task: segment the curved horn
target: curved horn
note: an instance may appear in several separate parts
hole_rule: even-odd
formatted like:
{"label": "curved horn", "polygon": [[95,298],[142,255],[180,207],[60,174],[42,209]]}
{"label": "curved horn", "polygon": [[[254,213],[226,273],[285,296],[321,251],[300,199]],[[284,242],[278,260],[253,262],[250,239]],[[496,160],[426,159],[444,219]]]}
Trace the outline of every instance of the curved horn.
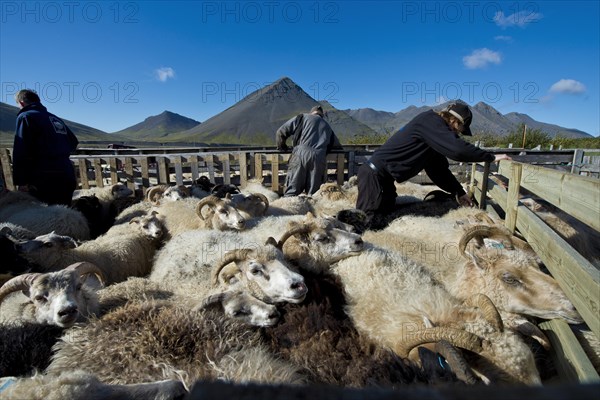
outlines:
{"label": "curved horn", "polygon": [[72,264],[65,268],[65,270],[73,270],[78,272],[79,276],[83,276],[89,274],[93,274],[97,276],[103,286],[105,285],[106,281],[105,275],[103,271],[96,265],[92,263],[88,262],[77,262],[79,263]]}
{"label": "curved horn", "polygon": [[21,275],[17,276],[7,281],[0,289],[0,304],[10,293],[22,290],[27,290],[38,277],[43,274],[37,273],[28,273]]}
{"label": "curved horn", "polygon": [[277,244],[278,249],[282,249],[285,242],[291,237],[298,234],[302,234],[307,233],[311,231],[311,227],[308,225],[304,224],[291,228],[291,229],[284,233]]}
{"label": "curved horn", "polygon": [[238,249],[227,252],[224,256],[222,260],[214,266],[212,273],[212,281],[214,286],[218,285],[219,281],[219,275],[223,268],[230,263],[246,259],[249,253],[253,251],[252,249]]}
{"label": "curved horn", "polygon": [[269,202],[268,198],[264,195],[260,193],[253,193],[252,195],[256,196],[257,197],[264,203],[265,207],[262,214],[264,216],[266,213],[269,207]]}
{"label": "curved horn", "polygon": [[157,199],[154,197],[158,194],[163,194],[167,187],[166,185],[155,185],[157,186],[150,187],[146,193],[146,200],[153,204],[158,204]]}
{"label": "curved horn", "polygon": [[501,317],[496,307],[490,298],[486,295],[481,293],[477,293],[468,298],[464,303],[467,306],[480,308],[482,312],[485,319],[499,332],[504,332],[504,325]]}
{"label": "curved horn", "polygon": [[402,357],[407,357],[411,350],[416,347],[425,343],[439,342],[441,340],[446,340],[454,346],[475,352],[479,354],[483,350],[482,339],[472,333],[458,329],[446,327],[433,327],[420,330],[411,335],[396,345],[394,349],[396,353]]}
{"label": "curved horn", "polygon": [[435,351],[444,357],[446,361],[450,366],[452,371],[456,374],[457,378],[468,384],[475,384],[478,380],[469,366],[466,360],[460,351],[445,340],[441,340],[435,344]]}
{"label": "curved horn", "polygon": [[205,220],[204,216],[202,214],[202,209],[206,206],[215,206],[218,201],[220,201],[220,200],[217,196],[211,195],[200,200],[196,207],[196,212],[199,217],[203,220]]}
{"label": "curved horn", "polygon": [[551,350],[551,342],[542,330],[536,325],[529,321],[525,321],[527,322],[522,322],[515,326],[509,328],[525,336],[532,338],[542,345],[545,350]]}
{"label": "curved horn", "polygon": [[471,240],[475,238],[487,238],[495,236],[499,236],[511,240],[511,236],[505,229],[498,226],[480,225],[475,225],[468,228],[465,232],[461,238],[459,242],[459,248],[460,252],[463,257],[468,258],[465,253],[466,247]]}
{"label": "curved horn", "polygon": [[230,292],[222,292],[213,294],[206,297],[199,303],[194,307],[194,311],[199,311],[210,307],[217,304],[221,304],[230,294]]}
{"label": "curved horn", "polygon": [[491,225],[496,225],[496,222],[485,212],[479,212],[473,216],[474,219],[479,222]]}
{"label": "curved horn", "polygon": [[428,193],[424,196],[423,201],[435,201],[441,199],[452,199],[455,197],[449,193],[446,192],[441,190],[433,190]]}

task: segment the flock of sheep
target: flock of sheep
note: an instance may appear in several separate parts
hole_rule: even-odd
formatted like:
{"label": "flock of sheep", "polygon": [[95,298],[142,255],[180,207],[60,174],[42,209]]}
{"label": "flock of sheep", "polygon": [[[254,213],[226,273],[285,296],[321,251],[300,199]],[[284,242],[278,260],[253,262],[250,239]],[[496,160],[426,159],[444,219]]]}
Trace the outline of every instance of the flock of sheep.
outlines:
{"label": "flock of sheep", "polygon": [[5,191],[0,196],[0,397],[11,399],[96,398],[181,399],[197,380],[221,380],[237,383],[286,384],[324,384],[348,387],[398,387],[413,384],[429,385],[510,384],[539,385],[550,376],[552,366],[542,356],[551,345],[535,320],[561,318],[573,325],[584,322],[555,280],[540,268],[541,261],[525,241],[507,231],[498,220],[477,209],[460,208],[440,195],[427,196],[423,187],[407,183],[398,186],[398,212],[381,220],[377,230],[367,228],[364,213],[354,209],[357,190],[353,178],[343,186],[326,182],[314,196],[281,197],[254,181],[241,190],[233,185],[215,185],[203,178],[190,187],[159,185],[148,189],[142,202],[132,197],[133,192],[122,184],[75,192],[72,207],[44,205],[25,193]]}

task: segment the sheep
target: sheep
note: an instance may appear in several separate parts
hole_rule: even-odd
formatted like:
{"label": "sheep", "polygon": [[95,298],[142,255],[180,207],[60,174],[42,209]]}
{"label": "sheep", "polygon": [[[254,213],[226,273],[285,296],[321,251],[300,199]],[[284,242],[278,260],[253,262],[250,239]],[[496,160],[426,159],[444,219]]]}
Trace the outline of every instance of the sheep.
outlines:
{"label": "sheep", "polygon": [[[170,235],[174,236],[182,232],[197,229],[236,230],[241,230],[245,228],[246,220],[233,205],[231,200],[228,196],[222,199],[212,195],[199,200],[194,198],[186,199],[181,201],[164,203],[154,209],[159,212]],[[209,209],[205,215],[202,213],[205,208]]]}
{"label": "sheep", "polygon": [[7,281],[16,276],[28,272],[38,267],[28,261],[18,253],[17,246],[20,241],[35,238],[35,235],[30,231],[10,223],[0,223],[0,259],[2,259],[2,265],[0,268],[0,287]]}
{"label": "sheep", "polygon": [[[55,374],[78,369],[94,374],[102,381],[112,384],[124,384],[161,379],[181,379],[188,387],[198,379],[208,380],[225,379],[236,382],[291,383],[303,383],[305,379],[294,365],[277,360],[268,350],[264,342],[261,331],[235,319],[223,318],[222,311],[215,307],[192,309],[169,302],[150,302],[128,304],[84,326],[72,328],[54,348],[55,354],[47,372]],[[104,343],[112,345],[90,346],[89,343]]]}
{"label": "sheep", "polygon": [[[300,302],[305,298],[306,290],[302,276],[291,270],[283,258],[282,253],[274,239],[270,238],[265,242],[257,242],[258,239],[244,236],[237,232],[223,232],[211,230],[199,230],[186,232],[174,237],[157,253],[153,268],[149,278],[156,282],[166,282],[179,285],[182,289],[190,284],[198,295],[205,296],[232,288],[247,287],[250,293],[261,300],[271,303],[287,301]],[[224,268],[233,263],[232,267]],[[193,289],[185,289],[186,292]]]}
{"label": "sheep", "polygon": [[152,260],[157,248],[162,245],[161,240],[164,234],[164,228],[162,223],[157,217],[156,212],[144,217],[132,219],[129,224],[115,225],[103,235],[95,239],[84,243],[77,247],[73,248],[73,243],[64,237],[53,235],[39,237],[34,240],[22,243],[18,246],[19,250],[28,260],[37,264],[45,271],[59,270],[75,262],[82,261],[87,261],[95,264],[102,270],[105,276],[106,284],[111,284],[125,280],[128,276],[145,276],[150,272],[152,265]]}
{"label": "sheep", "polygon": [[22,376],[30,374],[37,370],[42,371],[49,365],[52,352],[52,347],[59,339],[63,335],[64,328],[56,325],[45,324],[29,321],[19,323],[11,323],[4,325],[0,325],[0,377],[7,376]]}
{"label": "sheep", "polygon": [[90,230],[86,218],[82,213],[63,205],[48,205],[39,201],[28,193],[8,191],[0,194],[0,222],[9,222],[29,230],[36,235],[43,235],[54,231],[58,234],[71,236],[77,240],[90,240]]}
{"label": "sheep", "polygon": [[[501,311],[546,319],[561,318],[574,325],[583,321],[555,279],[540,270],[537,256],[521,241],[513,236],[503,227],[478,224],[465,225],[456,217],[474,214],[478,210],[456,210],[447,217],[435,218],[411,216],[398,219],[380,232],[367,232],[362,236],[365,241],[398,251],[426,267],[438,282],[442,283],[451,294],[461,299],[466,299],[479,291],[489,297]],[[483,246],[470,248],[467,252],[467,246],[474,238],[482,242]],[[494,238],[501,241],[489,241]]]}
{"label": "sheep", "polygon": [[[279,356],[305,368],[313,383],[360,388],[370,386],[396,387],[400,385],[418,383],[453,382],[458,381],[449,369],[443,370],[433,353],[424,353],[421,364],[426,364],[427,372],[413,362],[400,358],[390,350],[375,344],[358,333],[344,312],[345,301],[340,279],[328,273],[315,273],[302,271],[309,290],[307,298],[300,304],[284,304],[280,306],[283,316],[281,322],[265,330],[265,334],[271,344],[272,351]],[[433,368],[427,367],[428,356],[434,356],[436,361]]]}
{"label": "sheep", "polygon": [[162,184],[161,185],[151,186],[146,192],[146,201],[158,206],[162,201],[175,201],[183,199],[191,196],[190,189],[183,185],[173,186]]}
{"label": "sheep", "polygon": [[88,189],[84,189],[76,190],[73,194],[72,200],[75,200],[82,196],[88,196],[95,195],[98,199],[102,206],[102,216],[104,221],[110,218],[110,208],[113,201],[120,198],[125,198],[132,195],[133,191],[124,184],[118,183],[105,187],[96,187]]}
{"label": "sheep", "polygon": [[110,226],[110,223],[105,220],[103,213],[103,209],[99,199],[94,195],[89,196],[82,196],[72,201],[70,208],[71,208],[80,212],[85,216],[90,230],[90,238],[93,239],[106,232]]}
{"label": "sheep", "polygon": [[191,196],[201,199],[210,195],[213,187],[216,185],[210,181],[208,177],[204,176],[201,176],[188,188]]}
{"label": "sheep", "polygon": [[300,215],[304,215],[309,212],[314,212],[313,203],[312,198],[303,195],[299,196],[282,197],[270,203],[267,197],[260,193],[253,193],[247,194],[241,193],[232,195],[231,199],[236,208],[248,219],[266,216]]}
{"label": "sheep", "polygon": [[356,204],[357,191],[344,190],[341,186],[336,183],[326,182],[321,185],[318,191],[313,194],[312,197],[315,201],[314,208],[316,214],[336,215],[340,210],[354,208]]}
{"label": "sheep", "polygon": [[532,352],[516,333],[505,329],[497,310],[485,295],[474,296],[463,303],[450,294],[445,288],[436,281],[426,269],[398,253],[374,247],[357,256],[342,260],[332,266],[333,272],[341,278],[348,302],[347,311],[358,331],[381,345],[391,348],[402,357],[411,356],[412,350],[419,345],[438,341],[443,339],[458,347],[469,350],[464,355],[472,369],[485,382],[505,382],[538,385],[541,381]]}
{"label": "sheep", "polygon": [[268,188],[263,185],[263,179],[249,179],[244,187],[239,190],[243,194],[261,194],[265,196],[270,203],[271,203],[280,198],[278,193]]}
{"label": "sheep", "polygon": [[91,374],[78,370],[55,375],[45,375],[37,374],[31,377],[23,378],[8,377],[0,379],[0,391],[4,400],[20,400],[24,399],[37,400],[127,400],[175,400],[183,398],[188,392],[180,381],[172,380],[126,385],[112,385],[104,383]]}
{"label": "sheep", "polygon": [[[93,264],[86,262],[79,262],[69,266],[61,271],[43,274],[39,273],[31,273],[18,276],[5,283],[0,290],[0,301],[1,319],[3,323],[17,320],[51,324],[66,328],[71,327],[76,321],[81,321],[98,312],[98,300],[95,291],[84,285],[82,276],[86,274],[95,274],[102,282],[104,277],[101,271]],[[13,293],[22,291],[24,293]]]}

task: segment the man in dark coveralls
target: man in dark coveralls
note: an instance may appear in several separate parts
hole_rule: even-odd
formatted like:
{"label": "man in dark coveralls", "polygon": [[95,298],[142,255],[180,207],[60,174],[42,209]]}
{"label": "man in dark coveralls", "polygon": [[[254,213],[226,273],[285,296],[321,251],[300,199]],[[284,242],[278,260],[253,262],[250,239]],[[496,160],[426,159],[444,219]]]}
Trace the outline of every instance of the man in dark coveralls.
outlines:
{"label": "man in dark coveralls", "polygon": [[431,110],[419,114],[399,131],[389,138],[381,147],[376,150],[368,161],[360,167],[357,174],[358,186],[357,208],[365,212],[370,219],[376,214],[387,214],[394,210],[397,195],[394,181],[401,183],[418,174],[421,170],[425,171],[434,184],[455,196],[461,206],[473,206],[472,201],[449,169],[448,158],[461,162],[474,162],[511,160],[506,154],[495,155],[479,148],[461,139],[458,134],[472,135],[470,128],[472,114],[468,106],[460,101],[439,112]]}
{"label": "man in dark coveralls", "polygon": [[284,196],[296,196],[305,191],[310,195],[314,194],[320,187],[324,180],[326,167],[326,155],[334,148],[342,148],[341,144],[328,123],[324,118],[322,106],[315,106],[310,111],[292,118],[282,125],[276,132],[276,142],[278,150],[287,152],[288,148],[286,141],[287,137],[293,136],[293,150],[289,161],[286,179]]}
{"label": "man in dark coveralls", "polygon": [[19,91],[15,96],[15,100],[21,109],[17,115],[15,136],[12,156],[13,166],[13,180],[19,191],[28,192],[43,202],[49,204],[57,204],[70,205],[73,193],[76,188],[76,177],[74,168],[69,158],[70,154],[75,150],[78,144],[78,140],[73,133],[61,119],[51,113],[41,104],[39,96],[33,90],[25,89]]}

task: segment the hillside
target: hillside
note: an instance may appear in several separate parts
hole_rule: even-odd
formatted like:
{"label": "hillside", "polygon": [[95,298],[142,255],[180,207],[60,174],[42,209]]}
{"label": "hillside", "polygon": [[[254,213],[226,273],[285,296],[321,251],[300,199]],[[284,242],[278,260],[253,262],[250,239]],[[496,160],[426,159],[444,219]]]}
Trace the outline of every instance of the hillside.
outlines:
{"label": "hillside", "polygon": [[[78,123],[64,119],[64,121],[77,137],[80,142],[87,141],[102,141],[106,142],[119,141],[124,141],[129,140],[125,136],[109,134],[100,130]],[[12,143],[14,137],[16,121],[16,118],[20,108],[1,102],[0,103],[0,142],[5,144]],[[51,108],[49,111],[52,112]]]}
{"label": "hillside", "polygon": [[[229,108],[205,121],[201,124],[187,131],[168,137],[167,141],[199,141],[209,143],[240,144],[253,144],[274,145],[274,133],[282,124],[299,113],[306,112],[319,103],[289,78],[282,78],[274,83],[252,93]],[[340,139],[342,143],[359,134],[374,134],[373,130],[326,103],[325,104],[328,114],[326,118]]]}
{"label": "hillside", "polygon": [[161,114],[149,117],[137,124],[114,133],[114,134],[126,136],[133,139],[140,140],[159,140],[190,129],[200,124],[200,122],[169,111],[164,111]]}
{"label": "hillside", "polygon": [[[539,122],[527,115],[512,112],[504,115],[489,105],[482,101],[471,107],[473,115],[473,121],[471,128],[474,134],[488,134],[504,136],[517,129],[520,124],[525,123],[530,129],[540,129],[553,137],[559,134],[568,137],[592,137],[587,133],[574,129],[565,128],[555,125]],[[447,102],[434,107],[426,106],[419,107],[411,106],[396,113],[392,113],[365,108],[345,111],[349,115],[369,126],[379,133],[394,133],[420,113],[431,109],[440,110],[452,102]]]}

